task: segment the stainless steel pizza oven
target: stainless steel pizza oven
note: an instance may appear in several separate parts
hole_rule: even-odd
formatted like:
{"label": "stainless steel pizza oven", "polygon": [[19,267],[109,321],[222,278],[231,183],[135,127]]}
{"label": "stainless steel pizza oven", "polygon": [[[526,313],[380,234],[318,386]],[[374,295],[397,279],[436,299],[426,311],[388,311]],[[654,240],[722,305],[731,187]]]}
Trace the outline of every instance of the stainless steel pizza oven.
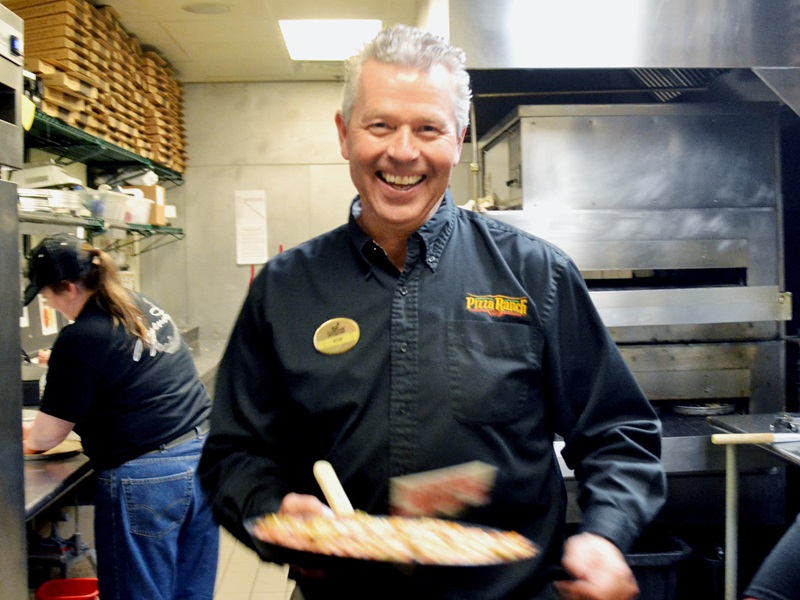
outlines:
{"label": "stainless steel pizza oven", "polygon": [[0,141],[0,167],[21,168],[23,161],[23,128],[21,122],[21,106],[23,91],[23,21],[4,6],[0,6]]}
{"label": "stainless steel pizza oven", "polygon": [[484,195],[518,194],[518,210],[501,210],[491,215],[554,242],[574,258],[589,286],[596,306],[649,399],[662,415],[729,411],[770,412],[784,410],[785,352],[784,321],[791,318],[791,297],[784,292],[781,209],[779,103],[767,102],[728,104],[682,104],[567,106],[520,106],[481,140]]}

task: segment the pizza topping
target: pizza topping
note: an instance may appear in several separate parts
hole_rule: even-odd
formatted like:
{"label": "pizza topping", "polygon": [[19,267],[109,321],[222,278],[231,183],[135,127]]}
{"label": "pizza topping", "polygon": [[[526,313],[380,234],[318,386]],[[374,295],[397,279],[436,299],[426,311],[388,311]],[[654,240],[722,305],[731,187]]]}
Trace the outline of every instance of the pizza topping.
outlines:
{"label": "pizza topping", "polygon": [[340,557],[409,564],[448,565],[485,565],[529,559],[537,555],[537,549],[528,539],[517,533],[467,525],[451,521],[427,517],[374,516],[358,511],[354,515],[334,518],[318,515],[268,514],[254,521],[253,535],[261,541],[293,550]]}

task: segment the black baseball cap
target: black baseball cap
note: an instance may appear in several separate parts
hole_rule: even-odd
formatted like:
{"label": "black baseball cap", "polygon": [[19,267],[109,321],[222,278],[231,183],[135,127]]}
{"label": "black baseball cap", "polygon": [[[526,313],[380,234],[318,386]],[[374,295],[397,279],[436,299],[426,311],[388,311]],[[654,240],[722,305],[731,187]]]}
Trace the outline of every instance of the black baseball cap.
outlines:
{"label": "black baseball cap", "polygon": [[29,283],[24,292],[24,305],[27,306],[45,286],[65,280],[72,280],[87,271],[91,264],[91,257],[81,251],[81,246],[86,242],[72,233],[59,233],[47,237],[33,250],[28,262],[29,266],[27,275]]}

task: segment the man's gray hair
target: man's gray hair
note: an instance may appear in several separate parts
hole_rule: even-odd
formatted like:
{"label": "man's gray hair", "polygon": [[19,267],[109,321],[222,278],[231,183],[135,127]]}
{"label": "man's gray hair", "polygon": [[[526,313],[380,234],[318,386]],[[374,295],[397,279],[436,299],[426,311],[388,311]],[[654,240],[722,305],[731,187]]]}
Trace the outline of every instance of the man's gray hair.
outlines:
{"label": "man's gray hair", "polygon": [[349,121],[356,98],[363,64],[369,60],[375,60],[382,63],[412,67],[428,70],[437,65],[445,66],[452,75],[453,87],[453,101],[458,135],[466,128],[469,122],[471,92],[469,75],[466,70],[466,57],[461,49],[450,45],[444,38],[414,27],[405,25],[396,25],[384,29],[359,52],[345,62],[345,83],[341,111],[345,124]]}

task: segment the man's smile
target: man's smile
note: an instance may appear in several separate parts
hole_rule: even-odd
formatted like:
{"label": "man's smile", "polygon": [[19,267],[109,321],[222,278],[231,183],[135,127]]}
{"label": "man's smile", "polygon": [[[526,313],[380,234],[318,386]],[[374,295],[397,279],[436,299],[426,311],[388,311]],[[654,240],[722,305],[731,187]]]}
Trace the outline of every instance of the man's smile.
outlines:
{"label": "man's smile", "polygon": [[421,175],[410,175],[402,176],[378,171],[377,174],[378,178],[384,182],[399,190],[405,190],[413,187],[425,179],[425,176]]}

